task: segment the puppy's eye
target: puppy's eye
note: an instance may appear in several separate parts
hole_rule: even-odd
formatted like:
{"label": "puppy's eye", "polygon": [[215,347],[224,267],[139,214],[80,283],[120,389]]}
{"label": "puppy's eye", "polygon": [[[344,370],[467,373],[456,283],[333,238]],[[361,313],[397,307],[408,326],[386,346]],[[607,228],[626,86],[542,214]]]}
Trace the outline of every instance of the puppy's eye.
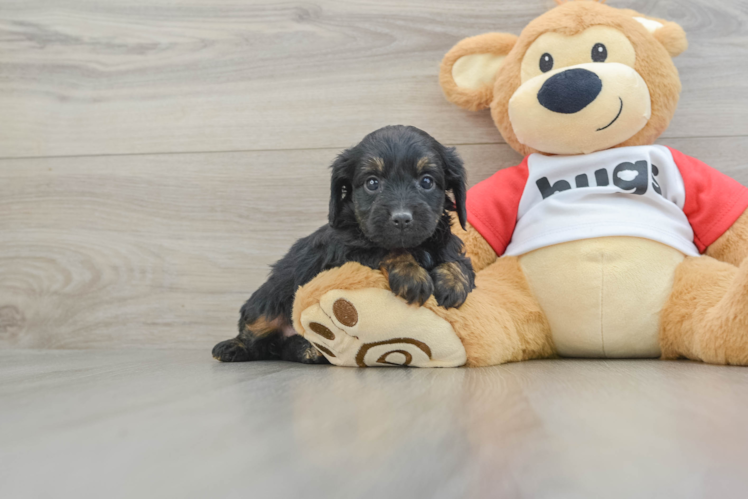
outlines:
{"label": "puppy's eye", "polygon": [[380,183],[378,178],[374,177],[371,177],[366,180],[364,184],[367,191],[372,192],[376,192],[379,188]]}
{"label": "puppy's eye", "polygon": [[553,67],[554,61],[552,56],[548,53],[545,53],[541,56],[539,64],[540,69],[543,73],[550,71]]}
{"label": "puppy's eye", "polygon": [[605,45],[601,43],[597,43],[592,47],[591,57],[593,62],[604,62],[607,58],[608,54],[607,53],[607,49]]}
{"label": "puppy's eye", "polygon": [[426,175],[426,176],[422,177],[419,182],[420,187],[424,189],[425,190],[430,190],[434,187],[435,183],[434,179],[430,176]]}

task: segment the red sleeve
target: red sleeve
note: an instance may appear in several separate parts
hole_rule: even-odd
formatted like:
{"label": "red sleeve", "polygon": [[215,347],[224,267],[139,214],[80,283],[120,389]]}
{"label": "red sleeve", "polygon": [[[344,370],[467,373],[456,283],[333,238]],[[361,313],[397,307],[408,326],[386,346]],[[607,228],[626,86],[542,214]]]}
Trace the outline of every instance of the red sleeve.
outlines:
{"label": "red sleeve", "polygon": [[524,191],[528,177],[528,160],[526,156],[520,165],[501,170],[487,179],[475,185],[468,191],[466,203],[468,219],[470,223],[492,247],[498,255],[502,255],[511,240],[515,228],[520,200]]}
{"label": "red sleeve", "polygon": [[668,148],[682,176],[685,188],[685,201],[683,210],[694,232],[694,241],[699,251],[703,253],[707,247],[724,234],[748,207],[748,189],[735,180],[694,158],[688,156],[672,148]]}

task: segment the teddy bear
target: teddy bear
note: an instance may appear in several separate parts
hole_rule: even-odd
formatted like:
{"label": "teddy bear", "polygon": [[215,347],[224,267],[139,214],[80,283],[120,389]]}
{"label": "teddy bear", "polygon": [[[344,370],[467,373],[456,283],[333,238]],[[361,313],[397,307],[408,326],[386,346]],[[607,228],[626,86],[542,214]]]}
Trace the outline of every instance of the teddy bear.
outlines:
{"label": "teddy bear", "polygon": [[489,33],[460,40],[442,59],[439,81],[448,101],[475,112],[487,108],[506,143],[525,157],[519,165],[501,170],[470,189],[467,196],[468,225],[453,224],[476,271],[476,288],[460,308],[440,308],[432,297],[422,306],[409,305],[389,291],[383,273],[352,263],[324,272],[296,292],[293,316],[295,329],[318,347],[332,364],[343,366],[484,366],[537,358],[560,357],[692,359],[717,364],[747,365],[748,357],[748,189],[709,166],[674,149],[654,143],[673,118],[682,85],[672,59],[687,48],[686,34],[678,24],[589,0],[557,1],[559,5],[529,23],[519,35]]}

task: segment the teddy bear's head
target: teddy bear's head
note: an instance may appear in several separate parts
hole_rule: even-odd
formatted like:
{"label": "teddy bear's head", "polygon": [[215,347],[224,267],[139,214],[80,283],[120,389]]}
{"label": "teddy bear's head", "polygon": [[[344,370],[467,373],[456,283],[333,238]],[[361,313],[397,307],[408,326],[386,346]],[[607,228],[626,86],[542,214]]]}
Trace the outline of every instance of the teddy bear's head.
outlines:
{"label": "teddy bear's head", "polygon": [[448,100],[473,112],[490,106],[493,120],[507,143],[520,153],[583,154],[615,147],[652,144],[666,129],[676,108],[681,86],[672,58],[687,48],[684,30],[675,23],[648,17],[631,10],[616,9],[597,2],[580,0],[563,2],[556,0],[560,5],[529,23],[519,36],[502,33],[489,33],[462,40],[446,54],[441,64],[440,83]]}

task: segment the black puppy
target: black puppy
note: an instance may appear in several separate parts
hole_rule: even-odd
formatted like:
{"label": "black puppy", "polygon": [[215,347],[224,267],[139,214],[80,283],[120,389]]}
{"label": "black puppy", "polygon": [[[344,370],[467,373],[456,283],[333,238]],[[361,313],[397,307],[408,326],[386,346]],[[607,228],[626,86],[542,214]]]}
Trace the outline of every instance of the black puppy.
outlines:
{"label": "black puppy", "polygon": [[[280,359],[309,363],[325,363],[325,359],[311,344],[293,330],[291,317],[295,291],[323,271],[354,261],[387,274],[391,290],[410,303],[423,304],[433,292],[439,304],[445,307],[459,307],[474,287],[474,273],[470,260],[464,254],[462,241],[451,232],[449,210],[456,211],[463,229],[466,221],[465,198],[466,194],[465,173],[462,163],[453,148],[446,148],[426,133],[414,127],[388,126],[369,134],[356,146],[341,153],[332,165],[331,195],[328,224],[295,243],[287,254],[273,266],[269,279],[253,294],[241,309],[238,337],[216,344],[212,356],[221,361],[246,361],[266,359]],[[446,194],[452,191],[454,202]]]}

